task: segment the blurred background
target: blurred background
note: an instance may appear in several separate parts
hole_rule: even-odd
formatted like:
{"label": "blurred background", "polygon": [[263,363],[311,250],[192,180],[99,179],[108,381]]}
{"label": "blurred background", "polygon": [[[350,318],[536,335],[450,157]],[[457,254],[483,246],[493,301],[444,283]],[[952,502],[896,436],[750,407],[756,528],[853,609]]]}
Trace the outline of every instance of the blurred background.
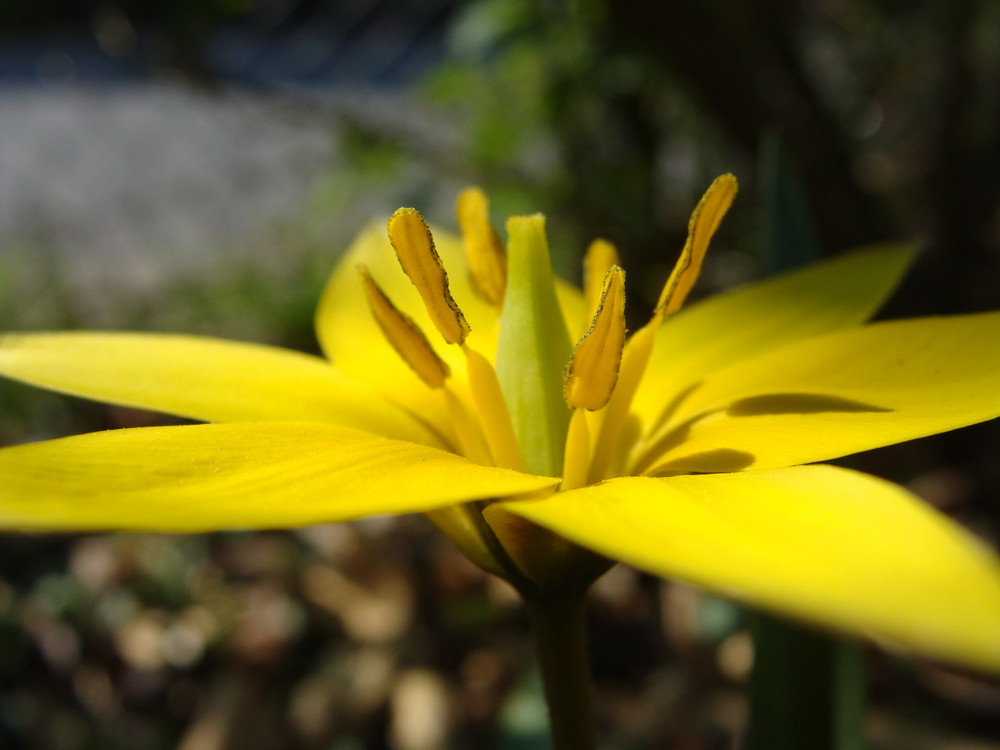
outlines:
{"label": "blurred background", "polygon": [[[452,205],[459,188],[476,182],[492,195],[495,221],[513,212],[545,211],[560,272],[575,278],[582,248],[598,234],[618,242],[630,275],[630,311],[641,318],[682,245],[689,212],[713,176],[731,170],[741,179],[741,193],[710,254],[698,294],[729,287],[791,262],[767,252],[773,232],[760,186],[779,173],[804,198],[817,246],[824,255],[883,240],[918,240],[925,252],[886,312],[893,317],[996,309],[1000,295],[1000,6],[991,0],[764,0],[749,4],[718,0],[534,2],[528,0],[202,0],[103,2],[96,0],[5,0],[0,6],[0,329],[107,328],[201,333],[316,350],[311,314],[326,275],[357,230],[404,204],[418,207],[439,225],[453,226]],[[310,750],[544,748],[545,722],[523,615],[511,592],[472,568],[418,517],[282,533],[191,536],[0,536],[0,747],[53,749]],[[746,719],[742,694],[752,655],[743,617],[731,604],[618,567],[596,585],[592,616],[593,659],[602,733],[607,748],[729,749]],[[870,747],[887,750],[994,750],[1000,747],[1000,683],[869,649]],[[900,481],[996,544],[1000,530],[1000,428],[986,425],[861,456],[852,465]],[[0,444],[163,420],[153,415],[63,398],[2,381],[0,388]]]}

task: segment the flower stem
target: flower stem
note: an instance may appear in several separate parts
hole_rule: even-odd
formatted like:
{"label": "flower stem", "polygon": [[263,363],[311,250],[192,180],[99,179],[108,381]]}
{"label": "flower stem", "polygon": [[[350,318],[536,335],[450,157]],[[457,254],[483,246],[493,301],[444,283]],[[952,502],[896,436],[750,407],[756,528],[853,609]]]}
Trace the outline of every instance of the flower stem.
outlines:
{"label": "flower stem", "polygon": [[585,623],[585,603],[583,594],[562,594],[552,597],[533,598],[526,600],[549,713],[552,750],[596,750],[592,695],[588,662]]}
{"label": "flower stem", "polygon": [[860,646],[756,611],[752,620],[755,645],[754,667],[749,689],[749,724],[743,746],[747,750],[861,750],[864,746],[865,689],[863,660]]}

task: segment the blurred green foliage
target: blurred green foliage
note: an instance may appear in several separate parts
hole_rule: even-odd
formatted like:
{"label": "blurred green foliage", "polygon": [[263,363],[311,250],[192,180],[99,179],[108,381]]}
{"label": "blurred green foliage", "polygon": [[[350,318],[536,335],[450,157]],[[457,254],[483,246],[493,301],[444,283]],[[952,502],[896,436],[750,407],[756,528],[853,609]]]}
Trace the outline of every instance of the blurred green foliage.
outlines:
{"label": "blurred green foliage", "polygon": [[[669,73],[640,51],[616,45],[608,29],[608,10],[600,1],[588,0],[566,3],[537,3],[526,0],[487,0],[463,5],[449,33],[452,55],[423,84],[427,102],[457,115],[464,124],[453,167],[469,180],[483,183],[495,203],[497,216],[545,210],[562,267],[567,268],[591,239],[600,235],[619,243],[627,258],[656,249],[667,229],[675,235],[686,220],[685,212],[713,177],[734,167],[724,148],[689,101],[672,89]],[[666,253],[657,260],[666,266]]]}

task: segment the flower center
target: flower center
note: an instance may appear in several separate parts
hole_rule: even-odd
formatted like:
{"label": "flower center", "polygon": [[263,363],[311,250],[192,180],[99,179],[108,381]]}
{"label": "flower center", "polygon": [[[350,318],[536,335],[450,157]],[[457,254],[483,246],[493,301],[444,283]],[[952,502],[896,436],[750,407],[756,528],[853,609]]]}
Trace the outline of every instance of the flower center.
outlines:
{"label": "flower center", "polygon": [[500,331],[494,363],[466,342],[471,329],[449,288],[448,277],[426,223],[416,209],[400,208],[388,222],[388,236],[401,267],[416,288],[433,325],[446,343],[462,348],[471,410],[454,385],[452,372],[414,321],[395,306],[364,267],[358,268],[369,306],[383,334],[399,355],[428,386],[443,392],[459,452],[476,461],[549,476],[562,475],[565,490],[626,472],[627,452],[620,447],[622,432],[632,400],[651,355],[659,322],[680,309],[698,276],[708,243],[736,194],[736,179],[726,174],[714,181],[691,217],[686,245],[658,300],[651,320],[626,342],[624,276],[612,244],[599,240],[591,244],[585,260],[584,298],[594,313],[584,334],[572,348],[552,275],[542,215],[512,217],[508,222],[508,253],[505,258],[499,238],[489,221],[487,200],[479,189],[466,190],[459,198],[457,211],[473,288],[484,303],[500,310]]}

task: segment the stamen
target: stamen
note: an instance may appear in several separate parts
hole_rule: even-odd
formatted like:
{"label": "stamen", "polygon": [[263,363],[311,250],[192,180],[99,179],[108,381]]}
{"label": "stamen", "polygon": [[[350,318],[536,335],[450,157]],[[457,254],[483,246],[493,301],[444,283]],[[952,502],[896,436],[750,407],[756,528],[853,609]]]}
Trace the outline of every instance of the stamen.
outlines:
{"label": "stamen", "polygon": [[[471,329],[450,293],[446,272],[434,246],[430,231],[420,214],[414,209],[401,208],[395,212],[388,224],[389,238],[402,268],[417,288],[429,314],[445,341],[460,345],[466,357],[468,382],[475,411],[478,415],[489,451],[496,465],[524,471],[524,461],[496,372],[488,360],[464,343]],[[483,454],[476,445],[475,431],[464,420],[455,400],[449,400],[449,408],[455,418],[459,441],[471,457]]]}
{"label": "stamen", "polygon": [[506,257],[500,237],[489,220],[489,204],[485,193],[476,186],[465,190],[459,195],[456,206],[457,218],[463,238],[465,253],[473,288],[486,303],[498,309],[502,306],[506,287],[507,275]]}
{"label": "stamen", "polygon": [[417,289],[434,324],[447,343],[462,344],[471,329],[450,292],[447,275],[436,249],[429,229],[419,212],[411,208],[401,208],[396,211],[388,222],[388,235],[391,243],[403,270]]}
{"label": "stamen", "polygon": [[431,388],[441,388],[450,373],[448,366],[437,354],[423,333],[413,320],[398,309],[373,279],[366,266],[360,265],[358,269],[366,297],[375,320],[390,344],[409,367]]}
{"label": "stamen", "polygon": [[479,415],[485,436],[496,465],[521,471],[525,470],[524,459],[514,429],[513,423],[494,367],[483,355],[464,344],[462,349],[466,357],[468,382],[475,407]]}
{"label": "stamen", "polygon": [[601,295],[590,329],[581,337],[573,352],[565,372],[564,395],[567,403],[571,408],[595,411],[605,406],[610,398],[618,379],[626,332],[625,316],[624,271],[616,265],[607,270],[604,280]]}
{"label": "stamen", "polygon": [[620,266],[620,259],[616,247],[609,241],[602,239],[595,239],[589,246],[584,257],[583,268],[583,284],[584,298],[588,310],[596,309],[601,299],[605,277],[611,266]]}
{"label": "stamen", "polygon": [[616,451],[615,446],[621,436],[632,400],[644,373],[650,357],[658,328],[659,318],[655,316],[652,320],[633,334],[624,349],[618,382],[603,412],[590,469],[590,481],[595,482],[620,471],[621,467],[611,465],[612,457],[621,455],[621,451]]}
{"label": "stamen", "polygon": [[664,318],[678,311],[696,282],[710,241],[732,203],[737,190],[737,181],[733,175],[727,174],[716,178],[705,193],[689,220],[687,240],[675,267],[663,289],[651,320],[631,337],[625,348],[618,383],[604,411],[604,416],[595,445],[590,474],[590,481],[598,481],[608,475],[609,469],[620,472],[624,467],[610,467],[611,457],[622,453],[613,450],[621,435],[631,403],[650,359],[660,323]]}
{"label": "stamen", "polygon": [[466,406],[454,392],[452,388],[446,385],[442,390],[446,403],[450,425],[454,431],[460,454],[481,465],[488,465],[492,463],[491,454],[482,430]]}
{"label": "stamen", "polygon": [[679,310],[699,277],[703,261],[710,241],[733,201],[737,191],[737,180],[732,174],[726,174],[715,179],[697,205],[689,220],[687,241],[675,266],[662,291],[655,309],[655,314],[661,318],[669,316]]}
{"label": "stamen", "polygon": [[561,490],[565,491],[586,485],[588,481],[588,471],[590,460],[590,435],[587,412],[582,409],[576,409],[570,421],[565,447]]}

